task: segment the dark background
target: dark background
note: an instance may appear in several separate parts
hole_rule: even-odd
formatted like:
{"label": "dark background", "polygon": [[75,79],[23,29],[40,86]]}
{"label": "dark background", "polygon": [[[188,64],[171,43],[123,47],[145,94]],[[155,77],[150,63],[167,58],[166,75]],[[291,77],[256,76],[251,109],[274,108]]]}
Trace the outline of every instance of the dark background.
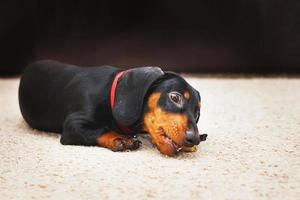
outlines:
{"label": "dark background", "polygon": [[81,65],[101,65],[106,64],[124,67],[131,67],[149,65],[156,65],[166,69],[184,72],[227,73],[300,73],[300,0],[229,0],[225,1],[209,0],[188,1],[176,0],[150,0],[136,1],[98,0],[40,0],[6,0],[0,2],[0,75],[19,74],[28,63],[38,59],[50,58]]}

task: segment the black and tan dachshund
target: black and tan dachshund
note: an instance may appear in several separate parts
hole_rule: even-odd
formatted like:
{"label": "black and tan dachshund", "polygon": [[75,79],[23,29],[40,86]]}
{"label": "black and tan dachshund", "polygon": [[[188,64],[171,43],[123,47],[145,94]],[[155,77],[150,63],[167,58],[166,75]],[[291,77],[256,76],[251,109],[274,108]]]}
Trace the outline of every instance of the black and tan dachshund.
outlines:
{"label": "black and tan dachshund", "polygon": [[65,145],[75,145],[98,146],[108,148],[114,151],[134,150],[140,146],[140,141],[135,137],[137,133],[148,133],[152,139],[152,143],[156,145],[161,153],[172,156],[181,150],[186,151],[194,151],[197,144],[206,139],[207,134],[199,135],[197,124],[200,114],[201,100],[199,92],[189,85],[182,77],[175,73],[162,71],[159,67],[145,67],[135,68],[124,71],[122,69],[109,66],[93,67],[80,67],[49,60],[44,60],[33,63],[26,68],[20,82],[19,91],[19,101],[21,112],[25,120],[32,128],[44,131],[61,133],[61,143]]}

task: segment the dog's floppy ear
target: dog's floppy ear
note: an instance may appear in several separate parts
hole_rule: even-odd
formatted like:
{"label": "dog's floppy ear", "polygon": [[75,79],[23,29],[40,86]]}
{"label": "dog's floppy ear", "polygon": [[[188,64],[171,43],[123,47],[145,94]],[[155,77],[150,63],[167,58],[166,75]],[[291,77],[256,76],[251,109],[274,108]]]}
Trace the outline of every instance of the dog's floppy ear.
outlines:
{"label": "dog's floppy ear", "polygon": [[144,99],[148,91],[153,83],[160,77],[165,73],[158,67],[141,67],[139,68],[134,68],[126,71],[119,80],[116,91],[115,100],[114,106],[112,112],[114,119],[119,123],[126,126],[129,126],[137,122],[143,111]]}

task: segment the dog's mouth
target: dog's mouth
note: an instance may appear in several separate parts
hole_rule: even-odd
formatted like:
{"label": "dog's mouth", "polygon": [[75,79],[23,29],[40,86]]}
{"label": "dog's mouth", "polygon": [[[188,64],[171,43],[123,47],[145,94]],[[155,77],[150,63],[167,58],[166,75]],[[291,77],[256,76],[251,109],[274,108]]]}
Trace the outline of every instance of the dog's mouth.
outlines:
{"label": "dog's mouth", "polygon": [[179,152],[183,147],[179,145],[169,137],[165,131],[161,126],[159,129],[160,130],[162,134],[165,139],[166,140],[171,143],[176,152]]}

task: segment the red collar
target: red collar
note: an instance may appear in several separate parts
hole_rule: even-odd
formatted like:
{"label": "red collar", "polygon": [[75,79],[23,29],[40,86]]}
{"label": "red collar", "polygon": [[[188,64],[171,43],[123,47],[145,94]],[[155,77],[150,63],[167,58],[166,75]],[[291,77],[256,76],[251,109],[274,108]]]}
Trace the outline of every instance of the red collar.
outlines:
{"label": "red collar", "polygon": [[[112,86],[110,92],[110,102],[111,110],[113,110],[115,101],[116,92],[118,81],[126,71],[122,71],[118,73],[115,77],[113,81]],[[133,131],[126,126],[125,126],[121,124],[117,123],[118,126],[124,133],[129,134],[133,132]]]}

